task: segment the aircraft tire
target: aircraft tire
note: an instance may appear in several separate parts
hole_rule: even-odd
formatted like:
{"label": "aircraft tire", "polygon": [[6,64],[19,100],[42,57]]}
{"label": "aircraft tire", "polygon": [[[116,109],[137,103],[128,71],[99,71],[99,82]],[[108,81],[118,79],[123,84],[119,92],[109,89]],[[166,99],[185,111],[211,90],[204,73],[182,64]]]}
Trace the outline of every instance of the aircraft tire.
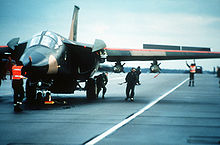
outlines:
{"label": "aircraft tire", "polygon": [[39,103],[39,104],[43,102],[43,97],[41,92],[38,92],[36,96],[37,100],[36,99],[37,103]]}
{"label": "aircraft tire", "polygon": [[87,85],[87,92],[86,90],[87,99],[93,99],[93,100],[98,98],[97,87],[96,81],[94,79],[90,78],[87,82],[86,87]]}
{"label": "aircraft tire", "polygon": [[26,97],[28,102],[30,103],[34,103],[36,99],[36,86],[32,86],[30,85],[30,81],[29,78],[26,82]]}

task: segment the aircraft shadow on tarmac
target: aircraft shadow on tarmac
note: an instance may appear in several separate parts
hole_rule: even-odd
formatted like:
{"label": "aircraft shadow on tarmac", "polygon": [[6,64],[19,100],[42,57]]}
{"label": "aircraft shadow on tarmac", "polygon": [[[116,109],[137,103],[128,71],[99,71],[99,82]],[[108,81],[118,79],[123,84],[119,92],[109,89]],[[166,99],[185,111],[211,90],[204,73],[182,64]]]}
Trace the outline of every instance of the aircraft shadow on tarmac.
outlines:
{"label": "aircraft shadow on tarmac", "polygon": [[147,104],[151,101],[149,101],[145,99],[144,100],[140,98],[135,100],[134,102],[130,101],[126,101],[125,102],[124,97],[115,97],[115,96],[111,98],[112,97],[106,98],[105,99],[99,98],[94,100],[90,100],[86,98],[80,96],[76,96],[72,97],[73,96],[70,96],[66,97],[53,97],[54,104],[48,104],[38,103],[30,104],[26,102],[25,101],[23,106],[24,110],[56,110],[69,109],[80,106],[85,105],[100,105],[100,103],[103,104],[115,104],[130,103],[138,104],[142,105]]}
{"label": "aircraft shadow on tarmac", "polygon": [[54,104],[35,103],[32,103],[30,104],[26,102],[24,104],[24,110],[55,110],[59,109],[57,110],[66,109],[70,109],[80,105],[84,105],[92,103],[95,100],[89,100],[85,98],[74,96],[76,97],[67,97],[63,98],[59,97],[55,97],[53,98]]}

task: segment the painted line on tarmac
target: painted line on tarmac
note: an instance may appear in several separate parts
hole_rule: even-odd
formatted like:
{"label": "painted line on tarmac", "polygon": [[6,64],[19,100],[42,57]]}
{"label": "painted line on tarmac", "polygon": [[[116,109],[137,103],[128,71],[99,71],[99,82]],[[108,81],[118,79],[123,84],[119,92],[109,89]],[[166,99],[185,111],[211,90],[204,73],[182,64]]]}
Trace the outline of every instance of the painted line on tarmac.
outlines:
{"label": "painted line on tarmac", "polygon": [[87,145],[91,145],[95,144],[106,137],[107,136],[111,134],[121,127],[123,126],[141,114],[150,108],[158,102],[174,91],[182,85],[188,80],[190,79],[188,78],[187,78],[175,87],[155,100],[141,109],[140,110],[129,117],[117,124],[108,130],[97,136],[93,138],[84,144]]}

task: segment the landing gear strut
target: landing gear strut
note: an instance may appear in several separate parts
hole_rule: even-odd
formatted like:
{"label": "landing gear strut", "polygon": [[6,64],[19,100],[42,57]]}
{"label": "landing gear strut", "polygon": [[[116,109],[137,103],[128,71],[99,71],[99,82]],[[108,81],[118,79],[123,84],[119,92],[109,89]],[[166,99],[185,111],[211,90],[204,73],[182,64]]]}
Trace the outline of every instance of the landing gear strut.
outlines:
{"label": "landing gear strut", "polygon": [[29,78],[26,82],[26,97],[28,102],[33,103],[35,102],[36,98],[36,84],[33,84]]}
{"label": "landing gear strut", "polygon": [[86,94],[88,99],[97,99],[98,97],[97,83],[96,83],[95,79],[91,78],[86,82]]}

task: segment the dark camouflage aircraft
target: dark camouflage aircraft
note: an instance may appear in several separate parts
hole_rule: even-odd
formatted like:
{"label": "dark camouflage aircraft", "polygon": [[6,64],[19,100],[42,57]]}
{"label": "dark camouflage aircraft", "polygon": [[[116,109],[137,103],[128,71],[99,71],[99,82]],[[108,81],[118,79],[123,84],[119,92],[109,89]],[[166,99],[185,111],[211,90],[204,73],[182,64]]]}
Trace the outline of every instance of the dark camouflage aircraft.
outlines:
{"label": "dark camouflage aircraft", "polygon": [[[152,67],[151,65],[152,72],[156,72],[160,70],[157,60],[191,59],[200,58],[220,58],[220,52],[211,52],[209,48],[193,48],[175,47],[175,49],[168,49],[165,47],[157,45],[149,47],[145,49],[120,49],[106,48],[106,44],[102,40],[96,39],[94,44],[88,44],[77,42],[77,24],[79,7],[75,6],[72,21],[69,39],[65,38],[59,34],[49,31],[43,31],[38,34],[33,36],[30,40],[19,43],[19,38],[15,38],[8,42],[7,46],[0,46],[0,59],[9,57],[10,55],[13,60],[23,62],[23,69],[21,69],[27,73],[26,90],[26,97],[31,100],[42,98],[48,98],[51,93],[74,93],[75,90],[86,90],[87,94],[87,97],[92,99],[97,98],[97,85],[93,75],[98,70],[99,64],[107,60],[107,61],[116,62],[114,69],[117,72],[123,72],[123,66],[120,61],[144,61],[153,60]],[[85,87],[80,87],[80,82],[85,82]]]}

